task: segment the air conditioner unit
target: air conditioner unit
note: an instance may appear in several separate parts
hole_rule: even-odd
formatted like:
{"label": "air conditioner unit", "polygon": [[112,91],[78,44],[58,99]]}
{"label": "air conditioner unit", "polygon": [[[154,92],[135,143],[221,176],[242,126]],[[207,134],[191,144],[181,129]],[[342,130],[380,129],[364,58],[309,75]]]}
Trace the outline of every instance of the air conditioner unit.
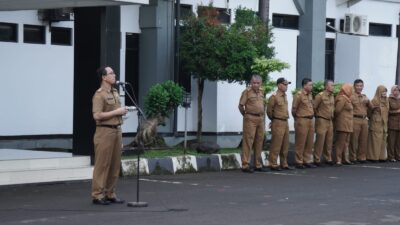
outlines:
{"label": "air conditioner unit", "polygon": [[57,22],[62,21],[70,21],[74,20],[74,16],[73,9],[71,8],[62,8],[60,9],[49,9],[39,10],[38,13],[39,19],[43,21]]}
{"label": "air conditioner unit", "polygon": [[361,35],[368,35],[369,31],[368,26],[369,25],[367,16],[366,15],[346,14],[345,13],[344,28],[344,33],[347,33]]}

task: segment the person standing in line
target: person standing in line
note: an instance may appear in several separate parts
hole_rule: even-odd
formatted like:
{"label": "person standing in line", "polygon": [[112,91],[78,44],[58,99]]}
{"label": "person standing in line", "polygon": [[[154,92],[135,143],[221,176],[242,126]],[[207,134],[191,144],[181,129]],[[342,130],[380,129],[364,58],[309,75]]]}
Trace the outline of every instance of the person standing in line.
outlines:
{"label": "person standing in line", "polygon": [[309,168],[314,168],[316,167],[311,161],[313,160],[311,158],[312,154],[314,134],[314,120],[313,122],[314,114],[313,103],[312,88],[313,84],[311,79],[305,77],[302,81],[302,89],[294,97],[292,105],[292,114],[295,120],[295,154],[296,168],[300,169]]}
{"label": "person standing in line", "polygon": [[261,172],[266,172],[261,163],[261,153],[263,145],[265,128],[264,120],[265,110],[265,98],[264,91],[261,89],[262,79],[259,75],[253,75],[250,82],[250,87],[243,91],[240,100],[238,108],[240,112],[243,116],[243,130],[242,153],[242,171],[246,173],[252,173],[255,171],[250,166],[251,154],[251,150],[254,149],[255,159],[255,170]]}
{"label": "person standing in line", "polygon": [[391,89],[391,93],[389,97],[389,108],[388,131],[387,146],[388,154],[388,159],[391,163],[392,162],[400,161],[400,88],[398,85],[394,85]]}
{"label": "person standing in line", "polygon": [[367,159],[372,162],[376,162],[380,161],[382,162],[386,161],[386,138],[387,136],[388,122],[389,104],[387,96],[387,90],[385,86],[379,85],[376,90],[375,97],[371,100],[370,109],[370,124],[369,131],[368,146]]}
{"label": "person standing in line", "polygon": [[[269,163],[271,170],[279,171],[283,169],[288,170],[292,170],[292,168],[288,166],[287,160],[289,141],[289,133],[288,118],[289,118],[287,97],[286,93],[288,86],[291,82],[289,82],[284,78],[279,78],[277,81],[278,90],[269,97],[267,108],[267,115],[271,122],[271,132],[272,136],[271,140],[269,158]],[[278,166],[277,161],[278,155],[280,159],[280,167]]]}
{"label": "person standing in line", "polygon": [[354,82],[354,92],[351,97],[353,108],[353,132],[350,138],[349,153],[350,163],[366,163],[366,157],[368,137],[368,119],[367,114],[370,101],[366,95],[362,93],[364,86],[364,82],[360,79],[356,79]]}
{"label": "person standing in line", "polygon": [[353,107],[351,101],[352,89],[352,85],[348,83],[342,84],[341,90],[337,96],[335,100],[335,118],[336,140],[335,146],[336,152],[336,166],[342,166],[343,156],[349,143],[351,133],[353,132]]}
{"label": "person standing in line", "polygon": [[315,129],[316,133],[316,139],[314,147],[314,164],[317,166],[322,166],[321,161],[322,153],[327,164],[333,165],[332,158],[333,131],[333,122],[332,122],[334,115],[334,95],[333,97],[334,84],[332,80],[327,80],[324,82],[325,90],[316,95],[314,102],[314,109],[316,117]]}

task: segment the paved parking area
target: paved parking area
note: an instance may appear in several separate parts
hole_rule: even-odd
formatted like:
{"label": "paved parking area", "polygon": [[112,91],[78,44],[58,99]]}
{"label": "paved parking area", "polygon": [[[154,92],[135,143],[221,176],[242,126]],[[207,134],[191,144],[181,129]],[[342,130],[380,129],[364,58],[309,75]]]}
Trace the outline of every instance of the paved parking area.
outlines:
{"label": "paved parking area", "polygon": [[[95,206],[90,202],[90,182],[84,182],[0,187],[0,224],[5,225],[17,224],[64,225],[90,224],[97,225],[126,225],[130,224],[167,225],[306,225],[375,225],[381,224],[394,225],[400,224],[400,163],[379,163],[337,167],[331,167],[283,172],[274,172],[247,174],[237,171],[161,176],[146,176],[141,179],[141,200],[149,202],[149,207],[140,209],[130,208],[125,205]],[[136,182],[134,178],[124,178],[120,180],[118,189],[119,197],[129,201],[135,201]]]}

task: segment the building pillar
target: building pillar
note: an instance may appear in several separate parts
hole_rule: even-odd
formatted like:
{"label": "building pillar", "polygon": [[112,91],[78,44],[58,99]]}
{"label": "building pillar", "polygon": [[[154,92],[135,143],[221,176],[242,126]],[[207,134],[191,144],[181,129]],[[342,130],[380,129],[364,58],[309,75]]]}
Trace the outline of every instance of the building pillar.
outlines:
{"label": "building pillar", "polygon": [[325,49],[326,27],[326,0],[293,0],[300,14],[299,23],[299,28],[300,34],[298,38],[298,48],[297,63],[298,69],[296,85],[297,87],[301,87],[301,83],[302,79],[307,77],[312,79],[314,81],[325,80]]}
{"label": "building pillar", "polygon": [[[142,108],[144,105],[144,99],[151,87],[156,84],[161,83],[167,80],[174,80],[174,1],[158,0],[150,0],[149,5],[144,5],[140,7],[140,23],[139,23],[141,30],[140,39],[139,62],[139,104]],[[160,132],[172,132],[173,120],[171,120],[166,122],[166,127],[160,127]],[[172,114],[170,118],[174,118]]]}

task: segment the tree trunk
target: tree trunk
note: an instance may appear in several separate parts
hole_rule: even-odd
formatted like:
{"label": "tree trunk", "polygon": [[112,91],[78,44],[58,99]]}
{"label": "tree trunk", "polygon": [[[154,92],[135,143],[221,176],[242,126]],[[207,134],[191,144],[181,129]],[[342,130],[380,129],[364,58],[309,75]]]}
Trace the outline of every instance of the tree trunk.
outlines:
{"label": "tree trunk", "polygon": [[262,20],[263,21],[267,24],[268,24],[269,18],[269,10],[270,0],[259,0],[259,15]]}
{"label": "tree trunk", "polygon": [[204,79],[200,78],[197,79],[198,91],[198,99],[197,97],[198,103],[198,115],[197,132],[197,140],[199,144],[201,142],[202,134],[202,111],[203,111],[202,107],[202,103],[204,87]]}

